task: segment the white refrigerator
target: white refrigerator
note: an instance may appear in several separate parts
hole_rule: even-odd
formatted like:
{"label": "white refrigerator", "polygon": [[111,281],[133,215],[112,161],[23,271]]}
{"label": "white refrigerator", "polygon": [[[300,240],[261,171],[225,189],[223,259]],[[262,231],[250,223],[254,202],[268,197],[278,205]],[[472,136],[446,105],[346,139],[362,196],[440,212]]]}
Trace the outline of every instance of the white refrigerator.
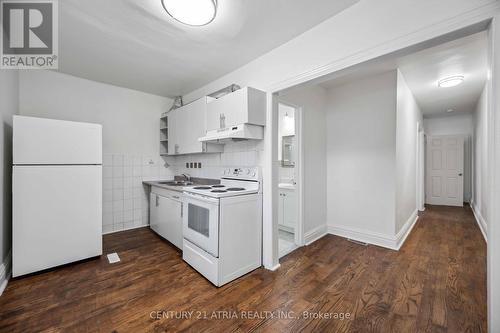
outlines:
{"label": "white refrigerator", "polygon": [[13,176],[12,189],[13,193],[12,258],[12,273],[14,277],[27,274],[102,254],[102,126],[98,124],[83,123],[22,116],[13,116]]}

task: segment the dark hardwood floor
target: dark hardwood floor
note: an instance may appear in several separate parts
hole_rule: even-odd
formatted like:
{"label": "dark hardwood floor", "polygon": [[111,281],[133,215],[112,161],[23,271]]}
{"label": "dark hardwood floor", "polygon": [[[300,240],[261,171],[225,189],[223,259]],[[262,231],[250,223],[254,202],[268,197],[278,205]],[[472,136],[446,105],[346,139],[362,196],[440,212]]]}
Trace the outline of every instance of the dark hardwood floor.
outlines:
{"label": "dark hardwood floor", "polygon": [[[372,246],[361,246],[331,234],[286,256],[280,269],[274,272],[259,269],[221,288],[216,288],[181,260],[181,254],[146,228],[104,236],[105,253],[119,252],[121,263],[108,264],[105,256],[30,276],[11,280],[0,300],[0,332],[66,331],[71,332],[117,332],[210,331],[217,332],[244,331],[297,332],[301,331],[370,332],[486,332],[486,246],[469,208],[428,207],[399,252]],[[304,311],[335,317],[307,319],[302,316]],[[175,319],[167,316],[190,315],[183,311],[194,311],[191,318]],[[351,318],[338,319],[344,313]]]}

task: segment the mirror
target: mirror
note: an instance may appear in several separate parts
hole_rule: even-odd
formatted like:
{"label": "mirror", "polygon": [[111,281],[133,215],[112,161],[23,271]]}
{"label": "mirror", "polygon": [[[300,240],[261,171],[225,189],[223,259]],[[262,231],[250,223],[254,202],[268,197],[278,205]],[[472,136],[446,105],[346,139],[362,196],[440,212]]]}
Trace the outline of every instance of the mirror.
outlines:
{"label": "mirror", "polygon": [[295,108],[289,105],[281,103],[279,105],[279,122],[278,126],[279,130],[278,137],[279,135],[278,156],[282,167],[295,167],[295,148]]}
{"label": "mirror", "polygon": [[282,139],[282,150],[281,163],[283,167],[293,167],[295,166],[294,145],[294,141],[295,137],[294,135],[291,135],[287,136],[283,136]]}

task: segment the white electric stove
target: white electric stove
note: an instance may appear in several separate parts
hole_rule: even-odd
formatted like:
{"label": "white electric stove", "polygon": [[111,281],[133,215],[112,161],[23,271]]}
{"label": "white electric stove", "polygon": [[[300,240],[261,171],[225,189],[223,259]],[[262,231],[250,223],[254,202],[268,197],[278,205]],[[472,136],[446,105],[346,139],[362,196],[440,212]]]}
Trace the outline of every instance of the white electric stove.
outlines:
{"label": "white electric stove", "polygon": [[224,173],[220,183],[216,185],[206,185],[186,187],[183,190],[188,193],[201,195],[216,198],[244,195],[258,193],[260,189],[259,173],[257,168],[229,168],[224,170]]}
{"label": "white electric stove", "polygon": [[225,169],[219,185],[195,186],[184,188],[183,245],[183,259],[215,285],[220,286],[233,280],[261,266],[262,246],[262,200],[260,170],[256,167],[251,168],[237,168]]}

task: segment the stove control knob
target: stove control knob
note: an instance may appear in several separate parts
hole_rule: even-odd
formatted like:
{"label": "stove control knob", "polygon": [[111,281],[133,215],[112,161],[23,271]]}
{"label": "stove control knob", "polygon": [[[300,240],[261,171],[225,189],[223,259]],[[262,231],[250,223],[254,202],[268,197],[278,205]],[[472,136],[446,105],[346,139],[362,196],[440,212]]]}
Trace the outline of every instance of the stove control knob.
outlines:
{"label": "stove control knob", "polygon": [[246,174],[249,175],[250,175],[251,171],[250,169],[246,169]]}

